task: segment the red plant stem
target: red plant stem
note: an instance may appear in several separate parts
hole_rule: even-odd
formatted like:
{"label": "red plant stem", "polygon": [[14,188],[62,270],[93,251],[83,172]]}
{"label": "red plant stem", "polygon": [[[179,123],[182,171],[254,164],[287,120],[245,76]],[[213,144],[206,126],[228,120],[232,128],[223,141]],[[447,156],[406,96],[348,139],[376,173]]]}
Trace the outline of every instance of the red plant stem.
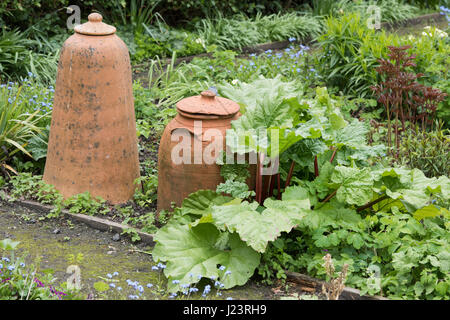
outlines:
{"label": "red plant stem", "polygon": [[318,177],[319,175],[318,161],[317,156],[315,156],[314,163],[315,176]]}
{"label": "red plant stem", "polygon": [[278,173],[277,176],[278,191],[277,198],[279,201],[281,198],[281,188],[280,173]]}
{"label": "red plant stem", "polygon": [[293,173],[295,165],[295,161],[292,161],[288,174],[286,181],[285,189],[286,188],[290,185],[290,183]]}
{"label": "red plant stem", "polygon": [[381,197],[371,202],[370,202],[363,206],[357,208],[357,212],[363,211],[364,210],[370,207],[371,207],[377,203],[384,200],[388,198],[388,197],[389,196],[385,195]]}
{"label": "red plant stem", "polygon": [[337,152],[337,148],[335,149],[334,150],[330,160],[330,163],[332,163],[335,157]]}
{"label": "red plant stem", "polygon": [[333,197],[336,195],[338,189],[336,189],[336,190],[325,198],[322,202],[322,203],[326,203],[327,202]]}
{"label": "red plant stem", "polygon": [[262,172],[263,168],[264,154],[260,153],[259,155],[259,159],[257,167],[257,198],[257,202],[261,203],[262,201],[262,195],[263,185]]}
{"label": "red plant stem", "polygon": [[274,176],[276,175],[271,175],[269,178],[269,195],[268,195],[269,197],[273,196],[273,192],[275,183],[275,179]]}
{"label": "red plant stem", "polygon": [[257,157],[256,178],[256,185],[255,189],[256,193],[256,200],[259,204],[260,200],[260,189],[259,180],[260,182],[259,175],[260,172],[259,167],[260,167],[259,154],[258,153]]}
{"label": "red plant stem", "polygon": [[395,128],[395,140],[396,146],[395,157],[397,160],[399,153],[399,138],[398,127],[399,121],[398,112],[396,113]]}

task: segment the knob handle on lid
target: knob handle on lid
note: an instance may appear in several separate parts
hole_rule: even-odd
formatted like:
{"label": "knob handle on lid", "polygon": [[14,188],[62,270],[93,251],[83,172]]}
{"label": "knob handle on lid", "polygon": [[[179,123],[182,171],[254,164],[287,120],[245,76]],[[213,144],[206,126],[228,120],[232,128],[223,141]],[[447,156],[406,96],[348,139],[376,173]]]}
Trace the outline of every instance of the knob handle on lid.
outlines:
{"label": "knob handle on lid", "polygon": [[213,99],[214,99],[216,95],[213,91],[209,90],[208,90],[201,92],[201,94],[202,98]]}
{"label": "knob handle on lid", "polygon": [[93,13],[89,14],[88,18],[89,22],[94,22],[92,23],[98,22],[102,22],[102,15],[98,13]]}
{"label": "knob handle on lid", "polygon": [[84,23],[85,24],[78,25],[74,28],[75,32],[86,35],[103,36],[112,34],[116,32],[116,28],[110,25],[106,24],[102,22],[102,15],[98,13],[91,13],[88,17],[88,22]]}

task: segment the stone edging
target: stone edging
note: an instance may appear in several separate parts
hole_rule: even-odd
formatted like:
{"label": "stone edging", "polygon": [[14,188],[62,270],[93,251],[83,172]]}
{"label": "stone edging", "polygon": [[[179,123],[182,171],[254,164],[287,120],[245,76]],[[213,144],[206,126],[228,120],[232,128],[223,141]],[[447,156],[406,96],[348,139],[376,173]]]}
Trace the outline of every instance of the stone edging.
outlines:
{"label": "stone edging", "polygon": [[[306,275],[295,272],[285,271],[287,278],[293,282],[310,288],[314,288],[318,292],[322,292],[322,286],[324,282]],[[388,300],[390,299],[380,296],[375,296],[361,295],[360,291],[356,289],[348,287],[345,287],[342,292],[340,296],[343,300]]]}
{"label": "stone edging", "polygon": [[[142,242],[153,246],[155,244],[153,240],[153,235],[132,227],[105,219],[93,216],[89,216],[84,214],[76,214],[72,213],[65,209],[60,210],[64,215],[69,217],[76,221],[81,222],[85,224],[94,229],[105,231],[113,231],[118,233],[122,233],[126,229],[131,229],[135,230],[141,239]],[[18,205],[22,207],[44,213],[48,213],[55,207],[48,205],[42,204],[38,202],[29,200],[17,200],[9,203]]]}
{"label": "stone edging", "polygon": [[391,30],[400,27],[408,25],[416,25],[426,21],[431,21],[429,20],[438,21],[444,21],[444,16],[439,13],[430,13],[432,14],[428,14],[420,16],[415,17],[401,21],[399,21],[391,23],[386,22],[382,23],[381,24],[382,29]]}

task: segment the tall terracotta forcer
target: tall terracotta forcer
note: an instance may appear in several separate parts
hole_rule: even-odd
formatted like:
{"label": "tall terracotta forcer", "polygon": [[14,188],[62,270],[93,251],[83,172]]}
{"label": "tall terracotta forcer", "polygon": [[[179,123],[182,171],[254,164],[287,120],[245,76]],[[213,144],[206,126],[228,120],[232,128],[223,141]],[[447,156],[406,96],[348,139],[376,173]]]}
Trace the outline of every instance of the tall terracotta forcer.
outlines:
{"label": "tall terracotta forcer", "polygon": [[139,177],[139,168],[130,60],[128,50],[124,42],[115,35],[116,28],[102,22],[102,16],[96,12],[88,16],[89,21],[75,27],[75,33],[65,41],[61,51],[55,88],[54,103],[45,169],[43,179],[46,183],[54,185],[65,198],[88,191],[94,196],[99,196],[115,204],[125,202],[133,197],[135,189],[134,180]]}
{"label": "tall terracotta forcer", "polygon": [[[231,129],[231,121],[239,117],[239,105],[231,100],[216,96],[212,91],[203,91],[200,96],[189,97],[178,102],[176,106],[178,113],[165,129],[160,142],[158,158],[158,190],[157,211],[170,210],[172,201],[177,206],[181,206],[183,199],[193,192],[203,189],[209,189],[214,190],[223,180],[220,174],[220,167],[213,161],[207,160],[198,153],[195,160],[195,146],[201,146],[204,155],[211,155],[215,160],[219,152],[226,149],[225,138],[227,129]],[[210,145],[214,143],[224,146],[220,149]],[[180,162],[184,155],[186,160],[190,159],[190,163]]]}

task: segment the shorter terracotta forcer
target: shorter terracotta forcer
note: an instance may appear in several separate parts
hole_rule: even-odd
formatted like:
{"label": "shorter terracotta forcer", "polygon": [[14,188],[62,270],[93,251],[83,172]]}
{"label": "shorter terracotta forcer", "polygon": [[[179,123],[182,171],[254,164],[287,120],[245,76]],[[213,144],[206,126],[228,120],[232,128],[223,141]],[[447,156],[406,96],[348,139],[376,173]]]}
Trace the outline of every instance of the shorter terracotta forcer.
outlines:
{"label": "shorter terracotta forcer", "polygon": [[96,12],[88,16],[89,22],[75,27],[75,33],[65,41],[61,51],[55,88],[54,102],[48,148],[43,180],[60,191],[64,198],[88,191],[94,196],[99,196],[115,204],[125,202],[132,198],[136,187],[133,182],[139,177],[139,168],[130,60],[126,44],[115,34],[116,28],[102,22],[102,16]]}
{"label": "shorter terracotta forcer", "polygon": [[[238,104],[228,99],[216,96],[214,92],[209,90],[203,92],[198,96],[189,97],[178,102],[176,106],[178,113],[165,129],[160,142],[158,157],[158,190],[157,211],[170,210],[172,202],[179,207],[187,196],[196,191],[204,189],[214,190],[223,180],[220,174],[220,167],[214,162],[221,150],[226,151],[226,130],[231,128],[231,121],[236,119],[240,116]],[[201,156],[205,153],[210,156],[214,161],[208,160]],[[197,146],[201,146],[201,153],[195,154]],[[220,150],[212,143],[224,146]],[[182,158],[191,160],[179,163]],[[181,142],[185,147],[181,147]]]}

